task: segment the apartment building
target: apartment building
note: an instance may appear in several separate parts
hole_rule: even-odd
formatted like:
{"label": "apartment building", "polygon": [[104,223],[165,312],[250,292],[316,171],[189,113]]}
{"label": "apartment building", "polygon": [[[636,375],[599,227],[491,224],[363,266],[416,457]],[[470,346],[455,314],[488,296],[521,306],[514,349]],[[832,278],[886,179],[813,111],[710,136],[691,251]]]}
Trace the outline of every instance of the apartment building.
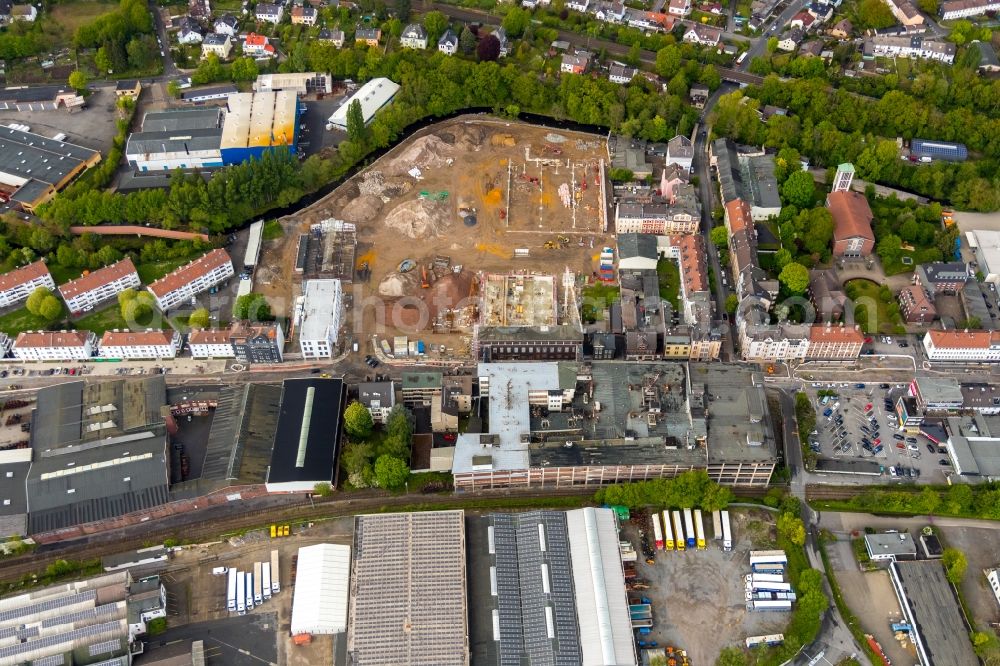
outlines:
{"label": "apartment building", "polygon": [[190,332],[188,336],[188,348],[193,358],[235,358],[235,352],[230,340],[230,329],[198,329]]}
{"label": "apartment building", "polygon": [[215,54],[219,59],[224,61],[228,59],[231,53],[233,46],[232,36],[226,34],[213,33],[205,36],[201,46],[202,50],[201,57],[206,58],[211,54]]}
{"label": "apartment building", "polygon": [[910,285],[900,290],[898,300],[901,314],[907,323],[930,323],[937,317],[936,308],[922,285]]}
{"label": "apartment building", "polygon": [[25,300],[37,287],[45,287],[49,289],[55,289],[55,284],[44,262],[39,260],[32,263],[4,274],[0,275],[0,307],[5,307],[13,305]]}
{"label": "apartment building", "polygon": [[234,323],[229,333],[229,340],[236,359],[243,363],[281,363],[283,359],[284,337],[281,326],[274,322],[260,323],[244,321]]}
{"label": "apartment building", "polygon": [[974,275],[969,266],[964,262],[936,262],[918,265],[914,273],[914,283],[920,285],[931,294],[947,293],[952,294],[957,294]]}
{"label": "apartment building", "polygon": [[385,381],[383,382],[363,382],[358,385],[358,400],[371,414],[373,422],[377,424],[386,424],[389,413],[395,404],[395,385],[393,381]]}
{"label": "apartment building", "polygon": [[954,44],[933,39],[927,39],[920,35],[903,36],[883,35],[876,35],[870,39],[873,54],[877,56],[915,58],[934,60],[948,64],[953,64],[957,47]]}
{"label": "apartment building", "polygon": [[1000,331],[974,330],[933,330],[927,332],[923,339],[923,345],[928,359],[932,361],[987,362],[995,362],[1000,361]]}
{"label": "apartment building", "polygon": [[440,371],[409,371],[403,373],[401,380],[401,393],[404,404],[411,406],[429,405],[434,397],[442,395],[443,385],[443,377]]}
{"label": "apartment building", "polygon": [[176,330],[155,330],[137,331],[117,330],[106,331],[100,340],[99,357],[113,359],[171,359],[175,358],[180,347],[182,337]]}
{"label": "apartment building", "polygon": [[910,27],[916,27],[924,25],[924,18],[910,0],[884,0],[884,1],[895,17],[903,26]]}
{"label": "apartment building", "polygon": [[332,357],[334,347],[337,343],[342,313],[342,285],[338,279],[308,280],[304,286],[300,310],[298,307],[300,349],[303,358],[307,359]]}
{"label": "apartment building", "polygon": [[234,269],[230,257],[224,249],[215,249],[199,258],[181,267],[147,287],[155,298],[159,308],[165,311],[184,303],[193,297],[228,279],[234,275]]}
{"label": "apartment building", "polygon": [[87,360],[93,356],[97,346],[97,339],[95,334],[89,331],[76,330],[78,331],[30,331],[19,333],[11,348],[15,359],[28,361],[60,361]]}
{"label": "apartment building", "polygon": [[805,354],[805,359],[826,359],[830,360],[845,359],[855,359],[860,355],[865,336],[857,326],[814,325],[809,328],[808,343]]}
{"label": "apartment building", "polygon": [[971,17],[984,14],[990,12],[1000,12],[1000,0],[949,0],[942,3],[939,8],[940,17],[944,20],[951,20]]}
{"label": "apartment building", "polygon": [[757,325],[745,323],[739,327],[740,339],[740,348],[744,361],[767,362],[795,360],[805,360],[809,344],[807,327],[784,324],[774,325]]}
{"label": "apartment building", "polygon": [[660,197],[622,197],[616,205],[615,214],[615,229],[618,234],[635,233],[661,235],[697,233],[700,220],[700,212],[692,186],[678,187],[676,195],[671,199]]}
{"label": "apartment building", "polygon": [[69,310],[75,315],[91,309],[99,304],[116,298],[118,293],[126,289],[142,287],[139,276],[130,258],[125,258],[117,263],[107,266],[59,286],[59,291]]}

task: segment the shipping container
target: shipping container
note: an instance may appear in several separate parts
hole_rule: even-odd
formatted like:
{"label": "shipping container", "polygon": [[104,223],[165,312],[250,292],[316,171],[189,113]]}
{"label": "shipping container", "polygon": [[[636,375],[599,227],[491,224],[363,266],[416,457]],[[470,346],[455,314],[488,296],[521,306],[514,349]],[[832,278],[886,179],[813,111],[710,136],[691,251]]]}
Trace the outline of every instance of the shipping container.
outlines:
{"label": "shipping container", "polygon": [[686,546],[693,549],[696,545],[696,540],[692,510],[686,507],[683,511],[685,530]]}
{"label": "shipping container", "polygon": [[246,581],[244,572],[237,571],[237,595],[236,602],[238,614],[243,615],[246,613]]}
{"label": "shipping container", "polygon": [[672,513],[676,547],[678,551],[684,551],[686,548],[686,541],[681,514],[680,510],[674,510]]}
{"label": "shipping container", "polygon": [[654,512],[651,516],[653,528],[656,550],[663,550],[664,546],[664,540],[663,533],[660,522],[659,514]]}
{"label": "shipping container", "polygon": [[263,599],[266,600],[270,599],[272,594],[272,584],[270,572],[271,570],[271,566],[270,562],[264,562],[262,565],[262,589]]}
{"label": "shipping container", "polygon": [[227,607],[230,612],[235,612],[237,609],[237,577],[238,573],[236,569],[230,568],[228,572],[227,599]]}
{"label": "shipping container", "polygon": [[785,574],[785,565],[778,563],[765,563],[763,564],[756,564],[751,567],[752,572],[756,573],[775,574]]}
{"label": "shipping container", "polygon": [[706,550],[706,542],[702,510],[698,509],[693,510],[695,525],[696,546],[700,550]]}
{"label": "shipping container", "polygon": [[279,567],[279,557],[278,550],[271,550],[271,586],[272,594],[276,594],[280,592]]}
{"label": "shipping container", "polygon": [[713,539],[717,540],[722,539],[723,534],[721,524],[721,511],[717,510],[712,511],[713,525]]}
{"label": "shipping container", "polygon": [[723,542],[722,546],[724,551],[732,551],[732,537],[729,511],[721,511],[722,527],[722,538]]}
{"label": "shipping container", "polygon": [[255,605],[259,605],[263,603],[262,583],[263,579],[262,572],[262,562],[255,562],[253,574],[254,578],[254,601]]}
{"label": "shipping container", "polygon": [[662,512],[662,519],[664,531],[664,546],[666,550],[671,551],[675,549],[675,539],[670,516],[670,512],[666,510]]}
{"label": "shipping container", "polygon": [[749,637],[746,640],[746,647],[751,649],[760,645],[765,645],[771,647],[783,644],[783,634],[775,634],[773,635],[769,635]]}

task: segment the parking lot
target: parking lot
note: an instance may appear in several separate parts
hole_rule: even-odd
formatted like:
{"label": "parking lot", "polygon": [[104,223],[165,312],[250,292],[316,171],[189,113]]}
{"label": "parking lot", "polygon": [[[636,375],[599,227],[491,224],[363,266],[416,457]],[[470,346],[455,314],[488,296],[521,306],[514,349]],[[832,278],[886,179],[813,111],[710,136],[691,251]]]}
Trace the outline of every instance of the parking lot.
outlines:
{"label": "parking lot", "polygon": [[914,432],[906,432],[900,428],[893,406],[906,390],[904,385],[848,383],[828,384],[814,382],[806,390],[817,413],[816,430],[808,436],[809,445],[821,458],[845,460],[867,459],[877,462],[883,469],[883,477],[901,482],[941,482],[943,473],[951,470],[951,466],[940,462],[948,458],[944,449],[940,449],[924,436]]}

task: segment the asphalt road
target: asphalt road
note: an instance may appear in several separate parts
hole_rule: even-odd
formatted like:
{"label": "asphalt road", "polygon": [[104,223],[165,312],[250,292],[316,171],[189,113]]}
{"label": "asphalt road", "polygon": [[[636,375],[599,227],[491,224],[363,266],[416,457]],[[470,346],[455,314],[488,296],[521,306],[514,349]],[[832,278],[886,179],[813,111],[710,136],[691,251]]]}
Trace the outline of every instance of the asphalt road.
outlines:
{"label": "asphalt road", "polygon": [[762,32],[761,36],[751,40],[751,45],[747,52],[747,56],[740,65],[735,66],[736,70],[744,71],[748,68],[753,58],[758,57],[765,52],[768,38],[779,33],[781,26],[786,25],[794,15],[800,11],[808,4],[807,0],[792,0],[783,12],[775,19],[770,22],[768,29]]}

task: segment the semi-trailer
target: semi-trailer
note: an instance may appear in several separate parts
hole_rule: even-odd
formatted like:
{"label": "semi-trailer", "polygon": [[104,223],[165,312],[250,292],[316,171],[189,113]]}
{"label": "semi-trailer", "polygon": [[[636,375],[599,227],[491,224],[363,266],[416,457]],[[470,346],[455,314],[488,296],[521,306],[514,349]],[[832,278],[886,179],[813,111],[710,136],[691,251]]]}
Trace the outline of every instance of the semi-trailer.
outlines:
{"label": "semi-trailer", "polygon": [[666,550],[671,551],[675,549],[675,540],[674,533],[671,522],[670,512],[665,509],[662,513],[662,520],[664,531],[664,546]]}
{"label": "semi-trailer", "polygon": [[263,603],[262,584],[263,579],[262,572],[262,562],[255,562],[253,574],[254,578],[254,601],[255,605],[259,605]]}
{"label": "semi-trailer", "polygon": [[664,546],[664,540],[658,512],[651,515],[652,520],[655,544],[656,550],[663,550]]}
{"label": "semi-trailer", "polygon": [[678,551],[684,551],[686,547],[686,539],[680,510],[673,510],[672,514],[675,536],[676,547]]}
{"label": "semi-trailer", "polygon": [[270,562],[262,562],[262,574],[263,578],[262,583],[262,587],[263,599],[266,600],[270,599],[272,595],[272,584],[270,572],[271,570],[271,566]]}
{"label": "semi-trailer", "polygon": [[767,635],[750,637],[746,638],[746,648],[753,648],[763,644],[771,647],[783,644],[784,639],[783,634],[776,634],[772,635]]}
{"label": "semi-trailer", "polygon": [[748,582],[746,585],[749,589],[757,591],[757,590],[769,592],[790,592],[792,589],[791,584],[787,583],[773,582]]}
{"label": "semi-trailer", "polygon": [[787,600],[772,600],[768,601],[760,600],[753,600],[747,604],[747,609],[751,611],[790,611],[792,607],[792,602]]}
{"label": "semi-trailer", "polygon": [[227,589],[227,609],[231,612],[235,612],[237,609],[236,595],[237,597],[237,570],[233,568],[230,568],[227,573],[228,574]]}
{"label": "semi-trailer", "polygon": [[729,512],[724,510],[725,511],[721,511],[722,531],[722,546],[724,551],[732,551],[732,536]]}
{"label": "semi-trailer", "polygon": [[696,545],[699,550],[706,550],[706,542],[702,510],[696,508],[693,512],[694,516]]}
{"label": "semi-trailer", "polygon": [[721,523],[721,510],[715,510],[712,512],[713,524],[713,539],[718,540],[722,539],[723,535]]}
{"label": "semi-trailer", "polygon": [[770,551],[750,551],[750,562],[751,566],[756,564],[773,563],[787,564],[787,556],[783,550],[772,550]]}
{"label": "semi-trailer", "polygon": [[278,550],[276,549],[271,550],[270,558],[271,562],[271,588],[272,594],[276,594],[280,592],[279,567],[279,557]]}
{"label": "semi-trailer", "polygon": [[239,615],[244,615],[246,612],[246,581],[244,572],[237,571],[237,595],[236,599],[237,611]]}
{"label": "semi-trailer", "polygon": [[784,582],[784,576],[779,574],[772,574],[754,573],[745,575],[745,582],[750,583],[780,583]]}
{"label": "semi-trailer", "polygon": [[245,582],[246,606],[248,611],[253,609],[255,607],[254,600],[254,578],[252,572],[244,572]]}
{"label": "semi-trailer", "polygon": [[694,524],[692,512],[691,508],[684,508],[683,512],[685,529],[686,545],[689,548],[696,548],[696,538],[694,530]]}
{"label": "semi-trailer", "polygon": [[777,574],[785,574],[785,565],[780,563],[764,563],[762,564],[756,564],[752,565],[751,570],[754,573]]}

